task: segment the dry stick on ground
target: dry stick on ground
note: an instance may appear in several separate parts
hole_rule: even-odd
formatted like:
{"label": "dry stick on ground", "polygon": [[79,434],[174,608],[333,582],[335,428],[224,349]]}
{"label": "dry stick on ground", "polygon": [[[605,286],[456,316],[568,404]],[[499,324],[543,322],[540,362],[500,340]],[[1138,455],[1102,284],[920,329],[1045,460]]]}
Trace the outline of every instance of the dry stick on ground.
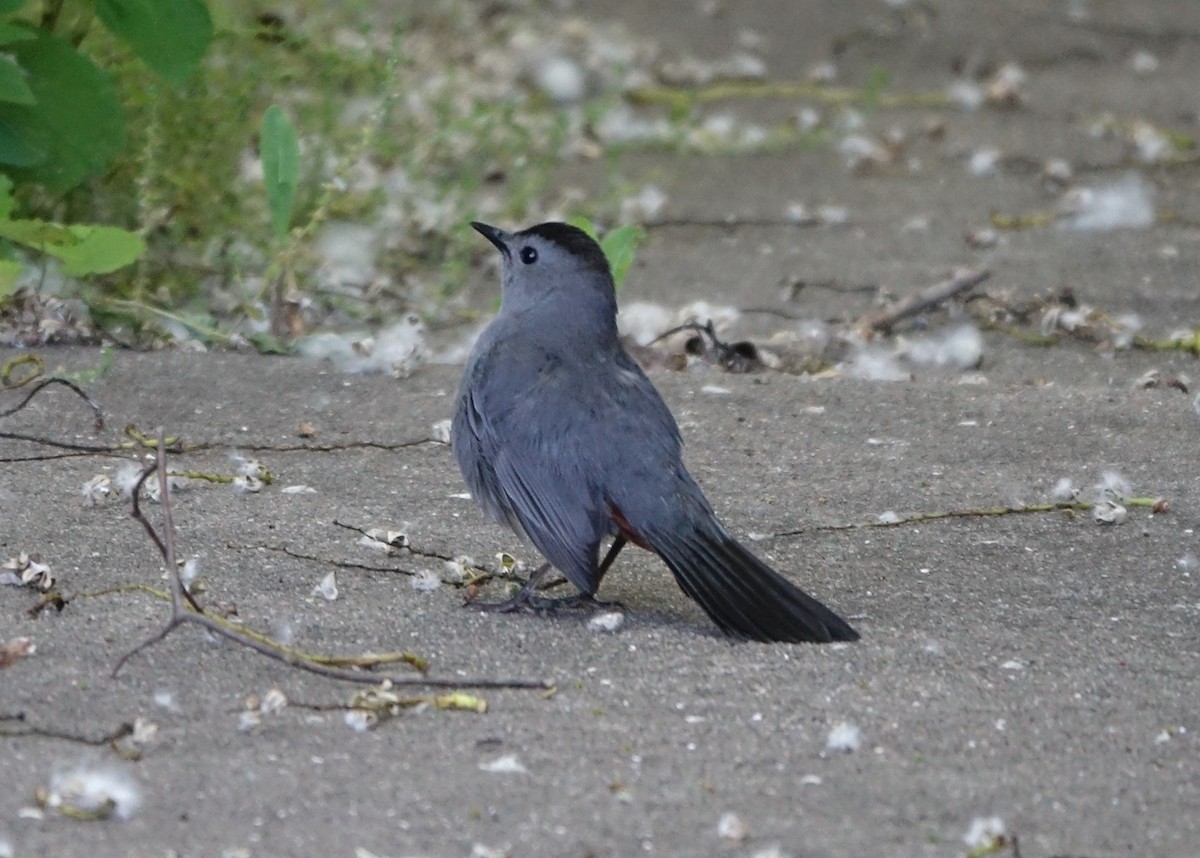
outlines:
{"label": "dry stick on ground", "polygon": [[676,108],[687,108],[699,103],[734,99],[763,98],[804,99],[835,105],[870,103],[880,107],[950,107],[950,98],[944,91],[920,91],[900,92],[874,91],[870,88],[857,88],[837,87],[811,81],[736,80],[694,87],[678,86],[650,86],[638,88],[626,93],[625,98],[635,104],[661,104]]}
{"label": "dry stick on ground", "polygon": [[[950,279],[933,285],[886,308],[862,316],[850,326],[864,337],[872,333],[887,333],[899,321],[936,307],[953,297],[973,288],[990,277],[990,272],[967,269],[956,269]],[[705,324],[693,321],[672,328],[660,334],[646,345],[652,345],[674,334],[689,330],[710,338],[720,363],[727,369],[738,371],[762,365],[751,343],[725,343],[718,339],[712,319]],[[749,312],[773,312],[757,309]]]}
{"label": "dry stick on ground", "polygon": [[[44,363],[38,355],[27,354],[0,364],[0,390],[14,390],[34,382],[44,371]],[[25,408],[34,397],[49,386],[57,384],[65,386],[83,400],[93,413],[95,430],[104,429],[104,419],[102,409],[79,385],[67,379],[56,376],[40,380],[16,406],[0,411],[0,419],[10,416]],[[62,442],[22,433],[0,431],[0,439],[24,441],[67,450],[66,456],[105,454],[112,451],[108,447]],[[0,463],[44,460],[61,456],[3,457]],[[14,379],[13,372],[16,367],[31,363],[35,369],[24,375]]]}
{"label": "dry stick on ground", "polygon": [[[25,354],[12,359],[0,366],[0,390],[14,390],[33,382],[44,374],[44,362],[37,354]],[[9,416],[24,408],[40,391],[53,384],[61,384],[68,387],[80,397],[92,410],[97,431],[103,427],[104,421],[102,412],[98,404],[91,399],[89,395],[73,382],[61,377],[56,376],[39,381],[19,404],[0,413],[0,418]],[[13,377],[16,367],[31,363],[33,369],[21,376]]]}
{"label": "dry stick on ground", "polygon": [[[333,525],[361,534],[365,537],[381,542],[398,551],[403,550],[414,556],[453,562],[453,556],[414,547],[410,544],[392,545],[361,527],[341,522],[335,519]],[[298,554],[285,547],[265,546],[269,550],[278,550],[294,557],[333,565],[339,568],[364,569],[369,571],[396,572],[411,576],[417,574],[408,570],[385,567],[374,567],[354,563]],[[479,574],[466,580],[451,585],[462,589],[485,584],[494,580],[501,580],[524,584],[527,580],[509,572],[492,572],[478,566],[472,566],[471,569]],[[559,576],[542,582],[536,588],[540,591],[546,591],[568,584],[567,578]],[[246,546],[250,548],[257,549],[264,546]],[[238,549],[242,546],[230,546]]]}
{"label": "dry stick on ground", "polygon": [[[132,452],[153,449],[155,442],[148,442],[136,439],[113,445],[89,445],[58,441],[50,438],[0,431],[0,439],[24,441],[69,451],[59,454],[0,458],[0,464],[98,455],[103,456],[125,456]],[[337,452],[350,450],[371,449],[393,451],[426,444],[442,444],[431,437],[391,443],[367,441],[354,441],[337,444],[237,444],[238,449],[247,452]],[[167,447],[169,452],[179,455],[225,448],[231,445],[220,441],[205,441],[186,443],[176,439],[168,439]]]}
{"label": "dry stick on ground", "polygon": [[[953,510],[914,514],[893,520],[818,525],[771,534],[776,538],[806,535],[815,532],[837,532],[877,528],[897,528],[906,525],[960,518],[983,518],[1056,512],[1086,512],[1096,509],[1097,504],[1089,501],[1058,501],[1049,503]],[[1149,508],[1157,511],[1160,505],[1166,508],[1166,503],[1162,497],[1127,497],[1119,500],[1125,507]]]}
{"label": "dry stick on ground", "polygon": [[51,385],[58,384],[66,386],[83,399],[93,412],[96,430],[102,429],[104,425],[103,415],[99,405],[95,402],[75,383],[60,377],[52,377],[38,382],[34,387],[19,404],[0,413],[0,418],[10,416],[23,408],[40,392]]}
{"label": "dry stick on ground", "polygon": [[49,727],[44,727],[28,722],[26,712],[0,714],[0,736],[9,737],[20,737],[29,736],[63,740],[97,747],[112,744],[132,734],[134,730],[134,724],[125,722],[108,734],[101,736],[89,736]]}
{"label": "dry stick on ground", "polygon": [[[438,687],[443,688],[504,688],[545,690],[554,687],[552,683],[542,680],[504,679],[457,679],[383,675],[335,668],[304,658],[294,652],[274,646],[265,639],[232,628],[205,613],[188,593],[183,585],[176,559],[175,540],[163,431],[159,427],[156,464],[144,472],[133,492],[133,517],[142,523],[163,556],[167,569],[171,599],[171,617],[163,628],[123,655],[114,665],[111,675],[115,678],[124,665],[131,657],[166,638],[174,630],[184,624],[195,624],[218,636],[224,637],[276,660],[327,678],[366,684],[378,684],[388,680],[393,686]],[[151,472],[156,473],[159,484],[163,517],[163,534],[161,539],[141,510],[138,501],[141,484]]]}
{"label": "dry stick on ground", "polygon": [[[40,377],[44,370],[44,364],[39,356],[31,354],[26,354],[8,361],[0,366],[0,390],[15,390],[31,383]],[[10,416],[25,408],[36,395],[51,385],[59,384],[67,387],[82,399],[92,411],[96,430],[103,429],[104,420],[101,408],[83,389],[73,382],[64,378],[55,376],[37,381],[35,385],[18,404],[0,412],[0,419]],[[18,433],[8,433],[0,432],[0,438],[40,442],[43,440]],[[95,452],[101,449],[77,445],[70,445],[47,441],[51,445],[89,452]],[[14,368],[25,364],[32,364],[34,369],[22,376],[14,378]]]}
{"label": "dry stick on ground", "polygon": [[990,272],[967,269],[957,269],[951,278],[908,297],[887,308],[864,315],[855,322],[853,327],[864,333],[889,331],[897,322],[932,308],[965,291],[969,290],[990,277]]}

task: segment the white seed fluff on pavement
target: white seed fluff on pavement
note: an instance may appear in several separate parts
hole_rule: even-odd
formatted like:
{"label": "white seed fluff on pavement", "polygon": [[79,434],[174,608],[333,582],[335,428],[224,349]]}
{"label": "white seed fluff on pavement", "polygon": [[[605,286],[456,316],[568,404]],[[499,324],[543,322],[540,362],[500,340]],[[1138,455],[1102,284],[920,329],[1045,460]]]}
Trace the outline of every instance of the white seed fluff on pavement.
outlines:
{"label": "white seed fluff on pavement", "polygon": [[848,722],[841,722],[833,727],[827,735],[825,746],[827,750],[846,753],[855,752],[861,745],[861,731],[859,727]]}
{"label": "white seed fluff on pavement", "polygon": [[509,754],[501,756],[494,760],[487,762],[480,763],[478,767],[481,771],[500,774],[524,774],[528,771],[515,755]]}
{"label": "white seed fluff on pavement", "polygon": [[119,820],[128,820],[136,813],[140,805],[140,791],[134,779],[125,771],[112,767],[94,767],[83,765],[52,777],[46,801],[48,806],[56,809],[64,807],[87,813],[109,813]]}

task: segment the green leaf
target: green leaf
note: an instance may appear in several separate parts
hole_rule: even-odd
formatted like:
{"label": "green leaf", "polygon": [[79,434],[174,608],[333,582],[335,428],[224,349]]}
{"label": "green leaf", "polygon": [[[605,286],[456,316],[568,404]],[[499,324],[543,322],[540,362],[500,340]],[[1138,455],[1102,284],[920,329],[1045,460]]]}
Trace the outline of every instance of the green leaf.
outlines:
{"label": "green leaf", "polygon": [[273,104],[265,111],[261,129],[260,152],[269,207],[276,236],[282,239],[286,235],[291,219],[299,178],[299,149],[295,130],[281,108]]}
{"label": "green leaf", "polygon": [[31,105],[0,102],[0,165],[8,165],[5,171],[18,182],[41,183],[54,193],[69,190],[89,175],[99,172],[125,146],[125,117],[112,80],[66,41],[38,30],[33,39],[7,44],[6,50],[29,75],[25,78],[37,102]]}
{"label": "green leaf", "polygon": [[0,300],[4,299],[13,291],[16,281],[23,269],[23,265],[15,260],[7,259],[0,259]]}
{"label": "green leaf", "polygon": [[646,237],[645,231],[637,225],[628,224],[610,231],[600,243],[609,262],[616,287],[621,287],[635,258],[637,250]]}
{"label": "green leaf", "polygon": [[10,218],[15,206],[15,201],[12,194],[13,188],[12,180],[6,176],[0,174],[0,221],[8,220]]}
{"label": "green leaf", "polygon": [[[2,22],[0,25],[0,45],[7,44],[18,41],[27,41],[36,38],[36,32],[28,27],[17,24]],[[6,16],[12,13],[3,8],[3,0],[0,0],[0,15]]]}
{"label": "green leaf", "polygon": [[73,276],[109,273],[133,263],[146,251],[146,245],[139,235],[117,227],[72,225],[67,228],[76,239],[76,243],[50,251],[62,261],[64,273]]}
{"label": "green leaf", "polygon": [[890,75],[886,69],[877,67],[872,69],[868,76],[868,79],[862,90],[862,100],[864,109],[871,110],[877,107],[880,97],[887,88],[890,82]]}
{"label": "green leaf", "polygon": [[162,77],[174,84],[181,84],[195,72],[212,38],[213,26],[209,12],[203,0],[95,0],[96,13],[107,29],[131,47],[135,54]]}
{"label": "green leaf", "polygon": [[264,333],[251,333],[247,335],[247,340],[263,355],[288,355],[295,354],[296,348],[283,339]]}
{"label": "green leaf", "polygon": [[26,168],[34,166],[46,160],[47,154],[46,149],[33,145],[24,139],[23,128],[10,126],[5,119],[0,118],[0,165],[7,165]]}
{"label": "green leaf", "polygon": [[0,236],[9,240],[43,252],[52,252],[48,248],[75,243],[76,239],[68,228],[40,220],[2,220],[0,224]]}
{"label": "green leaf", "polygon": [[603,239],[599,238],[594,224],[587,216],[577,215],[567,219],[569,224],[581,230],[598,242],[608,261],[617,289],[622,285],[635,258],[637,249],[646,237],[645,231],[637,225],[625,225],[612,230],[605,235]]}
{"label": "green leaf", "polygon": [[111,226],[73,225],[63,226],[39,220],[0,220],[0,237],[58,258],[62,262],[64,273],[73,276],[109,273],[130,264],[138,259],[146,249],[143,239],[135,233]]}
{"label": "green leaf", "polygon": [[595,225],[588,217],[581,215],[574,215],[567,220],[568,224],[581,230],[599,243],[599,240]]}
{"label": "green leaf", "polygon": [[35,96],[26,81],[24,71],[9,57],[0,54],[0,101],[29,105],[36,102]]}

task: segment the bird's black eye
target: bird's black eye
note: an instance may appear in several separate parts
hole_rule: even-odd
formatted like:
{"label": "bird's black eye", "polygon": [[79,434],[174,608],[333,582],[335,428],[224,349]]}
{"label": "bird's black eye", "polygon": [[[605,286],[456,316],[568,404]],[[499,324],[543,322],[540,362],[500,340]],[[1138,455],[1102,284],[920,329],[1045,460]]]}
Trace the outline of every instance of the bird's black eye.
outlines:
{"label": "bird's black eye", "polygon": [[524,246],[519,253],[519,257],[522,262],[527,265],[535,263],[538,258],[538,253],[532,246]]}

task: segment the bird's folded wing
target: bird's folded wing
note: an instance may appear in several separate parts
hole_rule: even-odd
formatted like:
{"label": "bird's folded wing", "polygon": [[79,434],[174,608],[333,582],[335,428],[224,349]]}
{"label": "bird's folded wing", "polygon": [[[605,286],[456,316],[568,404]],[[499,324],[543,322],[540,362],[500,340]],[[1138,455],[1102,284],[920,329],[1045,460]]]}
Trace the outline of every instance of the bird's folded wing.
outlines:
{"label": "bird's folded wing", "polygon": [[563,424],[570,420],[561,414],[534,415],[517,400],[483,410],[468,402],[470,430],[479,444],[480,480],[491,497],[484,502],[495,515],[496,511],[527,536],[549,561],[584,592],[594,592],[599,542],[609,530],[608,513],[588,471],[588,455],[580,447],[584,433]]}

